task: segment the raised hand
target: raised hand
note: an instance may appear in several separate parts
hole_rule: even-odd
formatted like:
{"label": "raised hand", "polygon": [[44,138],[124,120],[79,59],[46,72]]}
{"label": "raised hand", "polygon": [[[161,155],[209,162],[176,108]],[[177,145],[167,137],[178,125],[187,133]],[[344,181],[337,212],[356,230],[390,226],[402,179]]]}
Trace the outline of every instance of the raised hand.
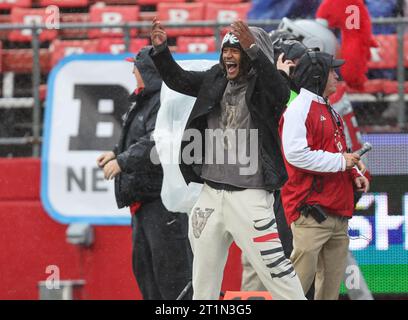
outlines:
{"label": "raised hand", "polygon": [[153,46],[159,46],[167,41],[167,36],[166,32],[159,21],[158,21],[156,17],[154,17],[152,24],[151,37],[151,41]]}
{"label": "raised hand", "polygon": [[240,20],[233,22],[231,25],[232,30],[231,31],[238,39],[242,48],[244,49],[248,49],[252,44],[255,44],[255,38],[251,32],[247,24]]}
{"label": "raised hand", "polygon": [[276,65],[278,70],[284,71],[289,77],[291,68],[296,66],[294,62],[291,60],[286,59],[288,60],[283,61],[284,53],[281,53],[278,58],[277,63]]}

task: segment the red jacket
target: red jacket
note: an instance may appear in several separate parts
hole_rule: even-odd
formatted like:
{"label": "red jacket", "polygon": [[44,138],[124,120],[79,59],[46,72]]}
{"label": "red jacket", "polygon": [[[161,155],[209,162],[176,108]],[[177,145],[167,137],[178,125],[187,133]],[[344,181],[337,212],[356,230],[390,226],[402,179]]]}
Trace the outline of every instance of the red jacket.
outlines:
{"label": "red jacket", "polygon": [[[353,179],[362,174],[356,169],[346,171],[346,162],[342,153],[347,152],[346,141],[343,129],[343,123],[340,116],[331,108],[331,112],[323,98],[305,89],[301,89],[300,93],[287,108],[280,121],[279,131],[282,139],[282,148],[285,164],[289,177],[281,192],[284,209],[287,221],[289,225],[299,217],[299,211],[297,210],[304,200],[308,204],[319,204],[327,213],[351,217],[354,210],[353,187]],[[317,188],[312,190],[314,181]]]}

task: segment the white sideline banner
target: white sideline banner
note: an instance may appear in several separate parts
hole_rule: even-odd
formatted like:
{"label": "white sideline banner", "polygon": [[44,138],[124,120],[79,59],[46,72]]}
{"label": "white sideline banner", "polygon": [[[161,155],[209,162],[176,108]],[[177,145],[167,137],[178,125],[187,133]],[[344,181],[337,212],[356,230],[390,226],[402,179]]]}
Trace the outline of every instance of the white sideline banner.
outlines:
{"label": "white sideline banner", "polygon": [[[103,152],[111,150],[119,140],[122,127],[121,119],[128,107],[128,96],[136,87],[136,81],[132,73],[133,66],[124,59],[130,54],[113,55],[97,54],[85,54],[66,57],[53,69],[49,77],[45,113],[42,156],[41,183],[41,200],[48,214],[57,221],[65,224],[81,222],[99,225],[130,225],[129,208],[119,210],[116,205],[113,180],[107,181],[103,179],[103,171],[96,166],[96,158]],[[187,55],[175,55],[176,60],[206,59],[215,60],[218,55]],[[176,100],[181,104],[186,101],[186,96],[177,94]],[[166,94],[162,94],[162,104],[166,105]],[[171,203],[170,206],[177,207],[178,203]],[[175,185],[169,183],[166,190]],[[161,90],[170,90],[164,86]]]}

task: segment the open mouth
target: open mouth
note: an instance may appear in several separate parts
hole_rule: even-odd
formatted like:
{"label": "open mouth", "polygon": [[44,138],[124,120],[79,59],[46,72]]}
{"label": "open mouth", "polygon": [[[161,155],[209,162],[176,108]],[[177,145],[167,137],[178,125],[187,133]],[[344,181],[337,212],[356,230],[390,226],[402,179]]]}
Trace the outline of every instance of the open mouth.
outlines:
{"label": "open mouth", "polygon": [[228,73],[230,74],[234,74],[238,69],[238,65],[236,63],[232,62],[225,62],[225,65]]}

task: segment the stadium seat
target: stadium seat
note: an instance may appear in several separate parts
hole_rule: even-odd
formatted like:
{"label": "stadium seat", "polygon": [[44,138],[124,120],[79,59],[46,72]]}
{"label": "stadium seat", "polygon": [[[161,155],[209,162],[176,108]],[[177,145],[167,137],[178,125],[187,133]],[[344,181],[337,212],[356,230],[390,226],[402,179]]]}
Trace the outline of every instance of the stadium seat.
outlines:
{"label": "stadium seat", "polygon": [[[397,67],[398,61],[398,42],[397,35],[393,34],[388,35],[376,35],[375,38],[379,45],[378,52],[378,57],[372,54],[372,61],[369,62],[369,69],[392,69]],[[404,66],[408,68],[408,34],[404,34]],[[375,61],[376,57],[380,61]]]}
{"label": "stadium seat", "polygon": [[378,54],[372,54],[371,60],[368,64],[369,69],[391,69],[396,68],[397,64],[398,56],[398,52],[397,48],[398,48],[397,38],[395,34],[391,34],[387,35],[376,35],[375,38],[378,44],[378,48],[376,50]]}
{"label": "stadium seat", "polygon": [[[89,13],[61,13],[60,17],[62,23],[86,23],[90,21]],[[62,39],[84,39],[88,38],[88,29],[63,29],[59,30],[59,34]]]}
{"label": "stadium seat", "polygon": [[157,16],[157,12],[155,11],[141,11],[139,14],[139,18],[140,22],[146,21],[150,21],[149,22],[153,20],[153,18]]}
{"label": "stadium seat", "polygon": [[[23,24],[30,25],[34,23],[42,24],[47,22],[48,14],[45,8],[35,9],[17,8],[13,8],[11,12],[11,23]],[[32,32],[29,28],[24,30],[13,30],[8,34],[8,38],[10,41],[23,42],[27,42],[31,41],[32,37]],[[49,41],[55,39],[57,36],[57,30],[55,29],[40,30],[39,37],[40,41]]]}
{"label": "stadium seat", "polygon": [[2,71],[2,41],[0,41],[0,74]]}
{"label": "stadium seat", "polygon": [[[103,38],[98,41],[98,52],[104,53],[108,53],[117,54],[125,52],[125,44],[123,39],[113,38]],[[142,48],[147,45],[149,44],[149,40],[145,38],[141,39],[131,39],[130,43],[129,52],[136,53]]]}
{"label": "stadium seat", "polygon": [[[388,81],[384,81],[383,88],[384,86],[384,93],[387,95],[394,94],[398,94],[399,87],[398,86],[398,81],[386,80]],[[404,83],[404,92],[407,93],[408,93],[408,83],[406,80]]]}
{"label": "stadium seat", "polygon": [[156,5],[160,3],[182,3],[187,1],[185,0],[137,0],[137,4],[140,5]]}
{"label": "stadium seat", "polygon": [[7,10],[18,7],[26,8],[30,8],[32,5],[32,1],[30,0],[0,0],[0,9],[7,9]]}
{"label": "stadium seat", "polygon": [[347,87],[346,90],[349,93],[361,93],[374,94],[384,92],[384,83],[387,81],[383,79],[374,79],[372,80],[367,80],[364,85],[364,87],[362,90],[358,90]]}
{"label": "stadium seat", "polygon": [[49,48],[51,55],[51,67],[55,66],[59,60],[66,56],[73,54],[90,53],[98,51],[98,40],[60,40],[58,39],[53,41]]}
{"label": "stadium seat", "polygon": [[89,0],[89,2],[93,4],[94,3],[102,2],[106,5],[133,5],[138,4],[138,0]]}
{"label": "stadium seat", "polygon": [[[5,15],[0,15],[0,24],[2,24],[11,23],[11,19],[10,15],[9,15],[3,14]],[[8,38],[9,31],[7,30],[0,30],[0,40],[7,40]]]}
{"label": "stadium seat", "polygon": [[[178,23],[183,23],[195,21],[200,21],[204,20],[204,3],[159,3],[157,7],[158,18],[161,22]],[[167,28],[166,31],[169,37],[173,37],[185,35],[190,36],[203,35],[203,27],[189,28]]]}
{"label": "stadium seat", "polygon": [[195,2],[213,3],[230,4],[236,4],[244,2],[247,2],[244,0],[245,1],[241,0],[192,0]]}
{"label": "stadium seat", "polygon": [[[99,22],[109,24],[113,24],[138,21],[139,13],[139,6],[107,6],[96,4],[90,7],[90,22]],[[123,32],[121,28],[104,28],[100,29],[89,29],[88,34],[90,38],[115,37],[123,37]],[[138,34],[136,29],[132,29],[130,33],[131,36],[134,37]]]}
{"label": "stadium seat", "polygon": [[408,67],[408,36],[407,32],[404,36],[404,65],[407,69]]}
{"label": "stadium seat", "polygon": [[[244,21],[247,19],[247,14],[250,9],[251,3],[247,3],[233,4],[229,4],[207,3],[204,18],[208,21],[216,21],[220,23],[230,23],[236,20],[240,19]],[[214,30],[210,28],[206,28],[205,33],[210,35],[214,34]],[[228,28],[224,28],[221,32],[222,34],[226,34]]]}
{"label": "stadium seat", "polygon": [[39,0],[39,2],[40,6],[45,7],[51,5],[56,5],[63,8],[68,8],[87,7],[88,5],[88,0]]}
{"label": "stadium seat", "polygon": [[199,53],[216,52],[216,45],[214,37],[189,37],[179,36],[176,41],[177,45],[177,52],[182,53]]}
{"label": "stadium seat", "polygon": [[[33,58],[33,49],[3,49],[3,72],[12,71],[16,73],[25,74],[29,74],[32,72]],[[41,73],[44,74],[48,73],[50,70],[50,54],[48,49],[40,49],[39,53],[40,57],[40,63]]]}

